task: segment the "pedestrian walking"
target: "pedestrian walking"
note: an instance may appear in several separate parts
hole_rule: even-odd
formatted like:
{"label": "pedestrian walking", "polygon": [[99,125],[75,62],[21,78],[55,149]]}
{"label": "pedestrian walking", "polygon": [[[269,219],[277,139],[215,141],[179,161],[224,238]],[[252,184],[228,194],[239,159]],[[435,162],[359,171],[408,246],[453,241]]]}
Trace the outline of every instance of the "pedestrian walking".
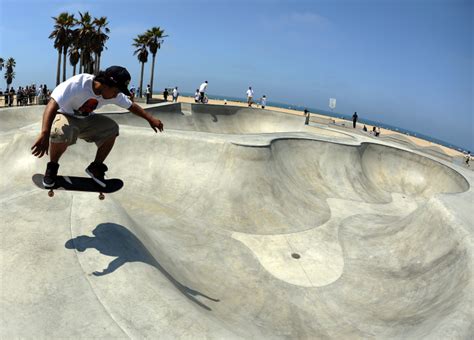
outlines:
{"label": "pedestrian walking", "polygon": [[251,107],[253,102],[253,98],[254,92],[252,88],[253,87],[249,87],[246,93],[247,94],[247,98],[248,106]]}
{"label": "pedestrian walking", "polygon": [[179,93],[178,91],[178,87],[175,87],[173,90],[172,94],[173,98],[173,102],[177,102],[178,100]]}

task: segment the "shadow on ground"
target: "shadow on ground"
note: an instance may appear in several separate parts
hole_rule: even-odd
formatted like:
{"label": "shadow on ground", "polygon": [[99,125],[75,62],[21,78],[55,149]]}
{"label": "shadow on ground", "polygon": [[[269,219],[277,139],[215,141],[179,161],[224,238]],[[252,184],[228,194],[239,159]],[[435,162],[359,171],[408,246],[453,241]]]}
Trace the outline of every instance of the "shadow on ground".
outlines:
{"label": "shadow on ground", "polygon": [[82,235],[67,241],[64,246],[68,249],[74,249],[80,252],[83,252],[88,249],[95,249],[102,254],[108,256],[115,257],[104,270],[92,272],[96,276],[104,276],[112,273],[128,262],[142,262],[152,266],[159,270],[171,283],[189,299],[201,307],[209,311],[212,309],[195,298],[201,296],[211,301],[218,302],[219,300],[205,295],[184,285],[179,282],[161,266],[159,262],[153,258],[139,239],[135,235],[122,225],[111,223],[101,223],[93,231],[93,236]]}

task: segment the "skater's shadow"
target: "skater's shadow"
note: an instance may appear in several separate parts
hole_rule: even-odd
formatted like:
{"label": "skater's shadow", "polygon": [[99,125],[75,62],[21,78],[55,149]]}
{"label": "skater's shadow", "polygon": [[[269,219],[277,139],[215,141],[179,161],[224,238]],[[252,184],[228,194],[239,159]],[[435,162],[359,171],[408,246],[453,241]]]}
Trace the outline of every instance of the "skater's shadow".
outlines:
{"label": "skater's shadow", "polygon": [[80,252],[90,249],[95,249],[104,255],[115,257],[104,270],[92,272],[96,276],[102,276],[112,273],[123,265],[128,262],[143,262],[156,268],[179,290],[189,299],[200,306],[210,311],[212,309],[196,299],[196,296],[201,296],[211,301],[218,302],[218,299],[214,299],[184,285],[179,282],[161,266],[159,262],[150,254],[140,240],[126,228],[120,225],[113,223],[104,223],[98,225],[93,231],[92,237],[84,235],[68,240],[64,246],[68,249],[75,249]]}

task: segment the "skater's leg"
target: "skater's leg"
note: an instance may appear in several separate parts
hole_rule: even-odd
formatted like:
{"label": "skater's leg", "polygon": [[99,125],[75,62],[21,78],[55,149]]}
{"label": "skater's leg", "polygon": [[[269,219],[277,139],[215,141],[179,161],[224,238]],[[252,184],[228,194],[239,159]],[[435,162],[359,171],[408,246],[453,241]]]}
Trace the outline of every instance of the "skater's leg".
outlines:
{"label": "skater's leg", "polygon": [[50,161],[54,163],[58,163],[60,158],[62,155],[66,150],[68,146],[68,143],[50,143]]}
{"label": "skater's leg", "polygon": [[98,148],[97,151],[96,156],[94,161],[97,163],[103,163],[109,154],[113,147],[117,136],[112,136],[104,141]]}

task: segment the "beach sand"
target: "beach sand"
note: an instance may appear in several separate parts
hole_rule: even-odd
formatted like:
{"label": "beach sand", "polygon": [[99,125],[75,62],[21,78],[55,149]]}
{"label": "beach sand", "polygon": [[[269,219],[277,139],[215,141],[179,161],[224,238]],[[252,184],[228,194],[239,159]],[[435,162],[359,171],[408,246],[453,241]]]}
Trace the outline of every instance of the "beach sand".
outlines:
{"label": "beach sand", "polygon": [[[433,147],[435,146],[439,148],[448,155],[454,157],[464,156],[463,153],[457,150],[413,136],[411,136],[394,131],[381,128],[380,129],[381,136],[391,136],[389,135],[399,136],[403,139],[408,140],[416,146],[421,148],[428,147]],[[333,117],[329,117],[325,115],[319,114],[316,112],[311,112],[311,118],[318,117],[327,120],[328,118],[333,120],[340,128],[346,128],[350,131],[353,131],[352,125],[352,121]],[[305,114],[301,111],[270,106],[266,106],[265,109],[301,116]],[[177,102],[188,103],[193,103],[195,102],[193,97],[180,96]],[[227,105],[246,107],[248,106],[246,102],[240,102],[227,100]],[[224,100],[209,99],[208,104],[215,105],[224,105]],[[358,123],[357,131],[362,131],[362,127],[364,124]],[[163,96],[155,94],[153,98],[159,99],[163,100]],[[366,124],[368,131],[372,130],[373,126]],[[253,107],[261,107],[254,103]],[[345,127],[340,125],[344,123]]]}

